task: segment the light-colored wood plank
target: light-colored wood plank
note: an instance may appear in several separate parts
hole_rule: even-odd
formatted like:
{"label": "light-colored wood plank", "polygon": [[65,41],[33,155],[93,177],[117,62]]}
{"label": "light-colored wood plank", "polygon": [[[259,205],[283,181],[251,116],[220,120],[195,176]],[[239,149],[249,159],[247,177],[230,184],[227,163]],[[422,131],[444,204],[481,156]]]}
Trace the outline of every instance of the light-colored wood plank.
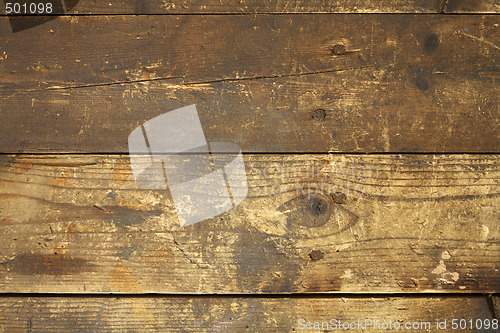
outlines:
{"label": "light-colored wood plank", "polygon": [[[180,227],[169,191],[139,189],[132,178],[128,156],[94,156],[90,155],[46,156],[3,156],[0,172],[0,290],[7,292],[96,292],[227,293],[382,292],[496,292],[500,289],[499,256],[500,218],[500,155],[244,155],[249,188],[248,197],[235,208],[219,216],[190,226]],[[344,193],[345,200],[330,197],[337,192]]]}
{"label": "light-colored wood plank", "polygon": [[280,298],[188,297],[121,297],[117,298],[35,297],[10,297],[0,299],[0,331],[12,333],[19,332],[154,332],[162,331],[175,332],[289,332],[293,331],[324,332],[328,329],[335,331],[335,325],[351,325],[351,331],[380,332],[385,327],[410,327],[408,331],[422,331],[427,332],[444,331],[451,332],[453,324],[460,325],[460,319],[466,319],[462,332],[495,332],[494,326],[498,328],[498,319],[493,318],[484,297],[439,297],[417,298],[412,297],[362,298]]}

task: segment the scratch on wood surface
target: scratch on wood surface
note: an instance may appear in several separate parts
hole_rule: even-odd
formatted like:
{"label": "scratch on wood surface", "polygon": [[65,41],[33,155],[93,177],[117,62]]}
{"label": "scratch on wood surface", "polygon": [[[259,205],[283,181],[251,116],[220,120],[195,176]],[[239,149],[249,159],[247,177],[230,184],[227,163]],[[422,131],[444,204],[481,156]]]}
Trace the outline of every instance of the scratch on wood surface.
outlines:
{"label": "scratch on wood surface", "polygon": [[173,243],[174,243],[176,248],[182,253],[185,258],[189,260],[190,263],[194,264],[200,268],[205,269],[211,268],[211,265],[206,263],[200,262],[200,260],[196,260],[188,253],[184,249],[175,238],[175,235],[172,239]]}
{"label": "scratch on wood surface", "polygon": [[461,35],[466,36],[472,39],[488,45],[491,46],[496,49],[500,49],[500,47],[491,42],[488,41],[483,38],[475,36],[465,32],[460,31],[456,32]]}
{"label": "scratch on wood surface", "polygon": [[[342,68],[334,68],[322,70],[299,73],[283,74],[269,75],[246,77],[240,77],[210,80],[186,82],[179,85],[183,87],[188,86],[207,85],[205,84],[228,82],[247,81],[265,79],[296,77],[320,74],[340,72],[368,68],[375,66],[376,65],[364,65],[360,66],[354,66]],[[118,85],[144,83],[155,81],[165,81],[177,79],[186,79],[186,76],[176,76],[174,77],[166,77],[146,79],[121,81],[110,82],[90,84],[59,86],[52,86],[41,89],[28,89],[16,92],[14,95],[20,93],[54,90],[61,90],[85,88]]]}

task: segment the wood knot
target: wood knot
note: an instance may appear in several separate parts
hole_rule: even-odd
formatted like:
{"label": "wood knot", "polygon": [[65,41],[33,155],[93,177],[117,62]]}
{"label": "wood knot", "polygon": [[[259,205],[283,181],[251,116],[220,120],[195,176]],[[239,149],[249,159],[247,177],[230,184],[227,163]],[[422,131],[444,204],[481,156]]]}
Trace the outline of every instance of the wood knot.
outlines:
{"label": "wood knot", "polygon": [[328,212],[328,204],[326,201],[319,197],[315,197],[310,199],[308,203],[308,207],[312,215],[317,216],[325,214]]}
{"label": "wood knot", "polygon": [[427,81],[423,78],[421,77],[417,77],[415,81],[415,84],[418,89],[422,91],[424,91],[428,90],[429,86]]}
{"label": "wood knot", "polygon": [[302,195],[286,202],[278,208],[279,211],[286,212],[287,221],[293,225],[298,225],[311,228],[312,227],[319,227],[325,225],[329,220],[333,211],[333,204],[327,196],[317,193]]}

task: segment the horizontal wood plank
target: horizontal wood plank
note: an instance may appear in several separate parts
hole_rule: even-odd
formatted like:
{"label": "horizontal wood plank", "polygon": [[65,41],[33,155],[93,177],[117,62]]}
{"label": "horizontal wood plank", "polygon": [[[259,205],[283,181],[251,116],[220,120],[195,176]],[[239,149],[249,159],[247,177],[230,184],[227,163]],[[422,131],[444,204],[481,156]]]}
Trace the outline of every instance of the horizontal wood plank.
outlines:
{"label": "horizontal wood plank", "polygon": [[[277,1],[269,0],[241,0],[237,1],[223,0],[192,0],[179,2],[173,1],[133,0],[110,0],[106,1],[70,0],[62,2],[66,5],[58,13],[64,13],[72,15],[91,15],[138,14],[142,15],[153,14],[272,14],[295,13],[458,13],[499,13],[499,5],[495,1],[489,0],[389,0],[373,0],[369,1],[351,0],[344,1],[298,0]],[[5,14],[5,8],[3,5],[0,9],[0,15]],[[53,3],[62,3],[58,0],[52,0]]]}
{"label": "horizontal wood plank", "polygon": [[361,15],[275,16],[147,16],[62,18],[30,31],[11,34],[6,25],[0,25],[0,43],[3,56],[0,60],[0,148],[3,153],[38,152],[127,153],[127,135],[140,124],[160,114],[185,105],[196,104],[208,141],[233,141],[246,152],[500,152],[498,94],[499,19],[495,16],[474,16],[446,17],[391,15],[383,16]]}
{"label": "horizontal wood plank", "polygon": [[452,324],[460,324],[460,319],[464,319],[462,332],[495,332],[499,321],[492,316],[484,297],[438,297],[418,298],[412,297],[398,298],[394,297],[380,298],[319,298],[315,297],[297,298],[174,297],[82,297],[9,297],[0,299],[0,331],[5,332],[81,332],[122,332],[126,331],[155,332],[161,331],[176,332],[289,332],[293,331],[324,332],[328,329],[337,330],[334,325],[351,325],[352,331],[379,332],[385,327],[410,327],[409,331],[451,331]]}
{"label": "horizontal wood plank", "polygon": [[[39,91],[12,95],[3,101],[6,111],[0,114],[0,150],[7,153],[24,152],[86,152],[99,153],[128,152],[128,136],[137,126],[163,113],[191,104],[196,104],[207,141],[227,141],[235,143],[245,152],[496,152],[500,150],[499,122],[500,118],[497,100],[498,86],[486,80],[456,81],[451,74],[431,74],[424,76],[407,69],[395,70],[391,72],[360,69],[349,71],[308,76],[190,85],[152,82],[61,90]],[[426,76],[431,88],[422,92],[414,83]]]}
{"label": "horizontal wood plank", "polygon": [[[73,15],[105,14],[109,15],[118,14],[222,14],[245,14],[266,13],[270,14],[293,13],[438,13],[444,10],[444,1],[440,0],[378,0],[366,1],[352,0],[344,1],[298,0],[279,1],[267,0],[244,0],[240,1],[222,0],[191,0],[179,2],[173,1],[138,0],[110,0],[106,1],[72,0],[76,5],[65,6],[66,13]],[[5,7],[1,6],[0,14],[5,14]],[[467,9],[475,12],[478,10],[470,7]],[[479,2],[488,2],[484,0]]]}
{"label": "horizontal wood plank", "polygon": [[244,155],[248,183],[248,196],[234,209],[208,220],[185,227],[180,226],[169,191],[139,189],[132,176],[128,156],[106,156],[76,155],[64,156],[4,155],[0,168],[0,288],[4,292],[138,293],[147,292],[171,293],[281,293],[336,292],[362,293],[411,292],[498,292],[500,288],[500,198],[500,155]]}
{"label": "horizontal wood plank", "polygon": [[500,13],[500,2],[496,1],[469,0],[447,0],[443,8],[443,12],[448,13],[474,13],[472,12],[481,13]]}

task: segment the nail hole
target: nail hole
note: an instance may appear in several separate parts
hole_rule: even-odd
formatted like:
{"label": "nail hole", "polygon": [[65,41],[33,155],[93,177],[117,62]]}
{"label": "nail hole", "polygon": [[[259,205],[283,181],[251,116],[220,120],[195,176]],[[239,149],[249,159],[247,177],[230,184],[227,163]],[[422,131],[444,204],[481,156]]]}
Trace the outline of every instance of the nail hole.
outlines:
{"label": "nail hole", "polygon": [[311,259],[311,260],[315,261],[323,259],[325,255],[321,250],[314,250],[310,252],[309,256]]}
{"label": "nail hole", "polygon": [[337,44],[333,46],[332,50],[332,54],[337,55],[342,55],[346,53],[346,49],[344,45],[341,44]]}
{"label": "nail hole", "polygon": [[326,117],[326,111],[322,109],[318,109],[313,112],[312,117],[314,120],[323,121]]}

